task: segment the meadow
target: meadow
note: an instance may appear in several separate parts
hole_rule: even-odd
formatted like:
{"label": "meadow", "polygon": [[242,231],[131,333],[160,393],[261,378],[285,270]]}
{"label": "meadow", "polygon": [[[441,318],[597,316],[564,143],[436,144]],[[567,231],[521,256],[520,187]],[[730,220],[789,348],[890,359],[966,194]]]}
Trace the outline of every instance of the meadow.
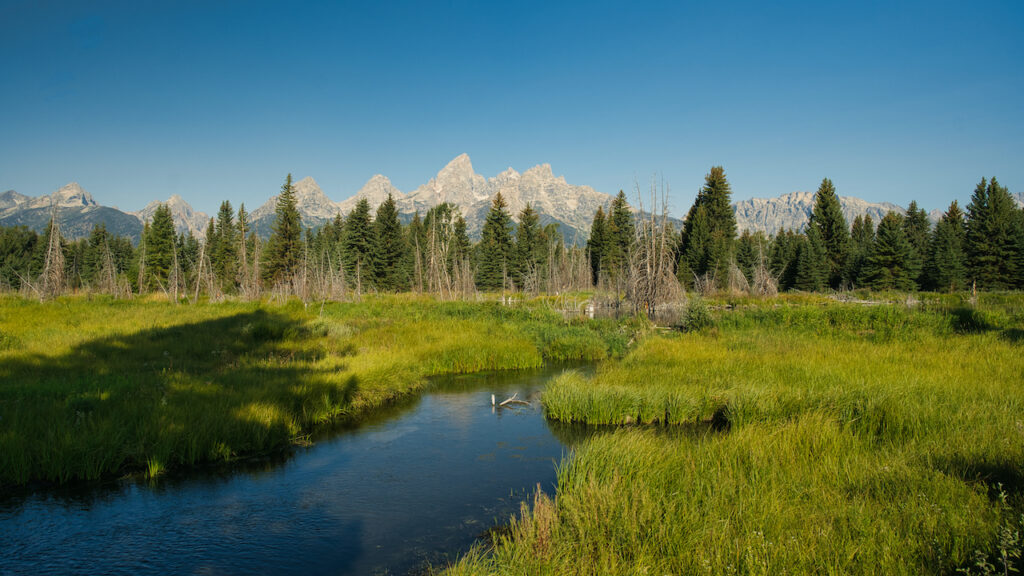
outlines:
{"label": "meadow", "polygon": [[605,428],[560,466],[555,499],[540,494],[506,530],[447,570],[449,574],[862,574],[1009,573],[1008,564],[1019,567],[1024,505],[1024,307],[1019,296],[985,295],[975,308],[955,297],[922,297],[914,306],[842,304],[815,297],[704,303],[690,332],[648,337],[621,359],[604,362],[592,378],[570,373],[550,384],[543,398],[548,418],[596,425]]}
{"label": "meadow", "polygon": [[568,321],[545,305],[511,308],[492,303],[441,302],[404,295],[367,298],[358,303],[288,304],[229,302],[182,305],[158,299],[122,301],[106,298],[68,297],[44,304],[16,297],[0,297],[0,484],[16,485],[34,481],[63,482],[125,474],[159,475],[165,471],[210,461],[226,461],[306,443],[313,431],[340,422],[354,422],[374,410],[419,392],[430,375],[537,367],[546,361],[597,360],[625,353],[632,329],[612,320],[594,322]]}

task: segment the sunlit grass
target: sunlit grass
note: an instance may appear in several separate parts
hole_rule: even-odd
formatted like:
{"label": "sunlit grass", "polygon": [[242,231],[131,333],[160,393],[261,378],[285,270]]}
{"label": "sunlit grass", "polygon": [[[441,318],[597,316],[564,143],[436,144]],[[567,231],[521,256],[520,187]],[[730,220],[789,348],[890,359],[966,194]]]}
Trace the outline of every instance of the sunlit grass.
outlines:
{"label": "sunlit grass", "polygon": [[[820,299],[798,303],[782,300],[716,313],[714,327],[699,332],[647,338],[621,360],[604,363],[592,378],[570,373],[557,379],[543,394],[548,417],[609,427],[580,448],[560,469],[556,500],[538,499],[491,548],[479,548],[451,568],[452,574],[806,574],[945,574],[973,564],[975,550],[994,551],[1000,526],[1014,525],[1024,494],[1024,360],[1018,332],[1022,326],[1018,296],[963,310],[958,302],[934,302],[916,307],[842,305]],[[995,496],[1003,489],[1018,509],[1007,514]]]}
{"label": "sunlit grass", "polygon": [[428,375],[536,367],[546,360],[599,359],[624,348],[625,336],[614,323],[574,324],[542,306],[507,308],[491,303],[442,303],[410,296],[367,298],[358,304],[334,303],[307,307],[298,302],[281,305],[234,302],[188,306],[157,300],[133,301],[74,298],[43,304],[16,298],[0,298],[0,320],[6,345],[0,349],[0,483],[95,478],[116,472],[139,471],[153,475],[180,466],[282,448],[303,440],[313,428],[332,422],[353,419],[421,390]]}

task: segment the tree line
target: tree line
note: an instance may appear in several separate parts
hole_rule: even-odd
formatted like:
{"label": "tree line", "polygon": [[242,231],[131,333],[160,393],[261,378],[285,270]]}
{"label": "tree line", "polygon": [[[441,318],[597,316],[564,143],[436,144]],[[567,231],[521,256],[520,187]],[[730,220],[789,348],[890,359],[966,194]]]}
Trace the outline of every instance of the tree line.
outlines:
{"label": "tree line", "polygon": [[162,292],[173,298],[219,297],[230,294],[253,298],[276,294],[315,298],[342,298],[370,291],[437,293],[445,297],[463,297],[478,290],[507,290],[537,293],[587,289],[590,285],[587,255],[584,249],[566,245],[556,224],[541,225],[538,213],[528,204],[519,214],[516,226],[500,193],[494,198],[478,244],[470,242],[466,222],[457,206],[444,202],[402,224],[393,198],[389,196],[374,212],[365,198],[360,199],[349,215],[338,214],[334,220],[314,230],[303,227],[289,173],[278,197],[272,231],[265,242],[254,231],[243,203],[236,212],[228,201],[223,201],[216,216],[210,219],[202,241],[190,232],[176,233],[170,208],[161,204],[145,224],[137,247],[128,238],[111,235],[102,224],[96,225],[88,238],[71,242],[60,235],[59,222],[53,218],[42,236],[24,227],[0,228],[0,288],[49,298],[70,290],[91,290],[123,296]]}
{"label": "tree line", "polygon": [[253,230],[243,203],[236,212],[227,200],[209,222],[202,241],[190,233],[176,233],[171,210],[162,204],[145,224],[138,246],[97,224],[88,238],[72,241],[62,238],[58,222],[52,219],[43,235],[21,227],[0,228],[0,288],[49,297],[71,290],[91,290],[126,296],[162,291],[175,299],[236,295],[253,299],[270,294],[293,294],[305,298],[342,298],[370,291],[426,292],[456,299],[480,291],[522,291],[535,294],[597,288],[632,300],[638,309],[688,289],[705,293],[742,291],[763,295],[788,290],[817,291],[859,288],[938,291],[1024,289],[1024,212],[995,178],[981,180],[964,211],[954,200],[935,227],[914,201],[905,214],[889,212],[877,224],[867,215],[846,223],[833,182],[825,178],[817,190],[808,225],[803,229],[739,234],[731,204],[731,187],[721,166],[712,167],[677,233],[665,215],[637,215],[621,190],[608,207],[597,208],[585,248],[567,245],[556,224],[541,225],[538,213],[528,204],[514,221],[500,192],[494,197],[478,242],[472,243],[459,208],[443,203],[403,224],[390,196],[373,211],[364,197],[350,213],[313,230],[302,227],[290,174],[280,189],[271,236],[264,242]]}
{"label": "tree line", "polygon": [[677,247],[677,277],[684,286],[704,291],[745,290],[763,293],[772,289],[814,291],[847,289],[957,291],[968,289],[1001,290],[1024,288],[1024,209],[1017,208],[1007,188],[1000,185],[995,178],[980,180],[965,211],[954,200],[936,225],[932,226],[927,213],[912,201],[904,215],[890,210],[876,225],[870,215],[857,216],[851,224],[845,220],[834,184],[826,177],[817,190],[807,226],[802,231],[784,230],[772,236],[746,231],[737,236],[735,217],[730,204],[731,189],[721,166],[712,168],[684,222]]}

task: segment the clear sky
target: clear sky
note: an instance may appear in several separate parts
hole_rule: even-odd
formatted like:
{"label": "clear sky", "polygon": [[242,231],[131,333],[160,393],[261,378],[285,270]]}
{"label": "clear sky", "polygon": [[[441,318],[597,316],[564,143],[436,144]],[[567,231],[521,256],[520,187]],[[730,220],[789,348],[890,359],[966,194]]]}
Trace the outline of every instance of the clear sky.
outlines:
{"label": "clear sky", "polygon": [[429,179],[454,156],[468,152],[478,173],[491,177],[510,165],[520,171],[545,161],[570,182],[609,192],[647,186],[654,174],[669,186],[672,213],[685,213],[710,166],[723,164],[737,200],[815,189],[823,177],[831,177],[841,195],[942,209],[954,198],[965,201],[980,177],[995,175],[1015,193],[1024,188],[1024,1],[738,2],[422,2],[92,1],[0,0],[0,188],[37,196],[76,180],[101,203],[132,211],[177,192],[201,211],[213,212],[223,198],[253,209],[279,190],[286,174],[313,176],[332,199],[342,200],[379,172],[406,193]]}

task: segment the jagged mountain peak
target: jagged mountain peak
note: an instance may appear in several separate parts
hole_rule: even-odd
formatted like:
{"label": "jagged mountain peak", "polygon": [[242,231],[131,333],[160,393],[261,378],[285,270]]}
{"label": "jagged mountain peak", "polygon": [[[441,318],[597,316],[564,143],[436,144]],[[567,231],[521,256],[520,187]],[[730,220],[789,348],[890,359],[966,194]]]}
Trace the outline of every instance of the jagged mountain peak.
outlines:
{"label": "jagged mountain peak", "polygon": [[555,178],[552,171],[551,165],[547,163],[543,163],[535,166],[527,170],[523,173],[523,177],[529,177],[547,180]]}
{"label": "jagged mountain peak", "polygon": [[81,207],[96,206],[97,204],[90,194],[83,189],[77,182],[70,182],[60,188],[49,197],[53,204],[60,207]]}
{"label": "jagged mountain peak", "polygon": [[152,201],[139,211],[129,213],[137,218],[143,223],[151,220],[154,213],[161,204],[165,205],[170,209],[176,232],[183,234],[190,233],[194,236],[201,238],[205,236],[206,227],[210,218],[206,213],[197,211],[178,194],[172,194],[165,202]]}
{"label": "jagged mountain peak", "polygon": [[493,180],[500,181],[508,181],[520,179],[522,175],[511,167],[509,167],[497,175]]}
{"label": "jagged mountain peak", "polygon": [[312,176],[307,176],[295,182],[291,185],[297,194],[301,193],[322,192],[318,184]]}
{"label": "jagged mountain peak", "polygon": [[462,153],[449,162],[437,175],[438,180],[454,178],[463,179],[471,179],[475,174],[469,154]]}

